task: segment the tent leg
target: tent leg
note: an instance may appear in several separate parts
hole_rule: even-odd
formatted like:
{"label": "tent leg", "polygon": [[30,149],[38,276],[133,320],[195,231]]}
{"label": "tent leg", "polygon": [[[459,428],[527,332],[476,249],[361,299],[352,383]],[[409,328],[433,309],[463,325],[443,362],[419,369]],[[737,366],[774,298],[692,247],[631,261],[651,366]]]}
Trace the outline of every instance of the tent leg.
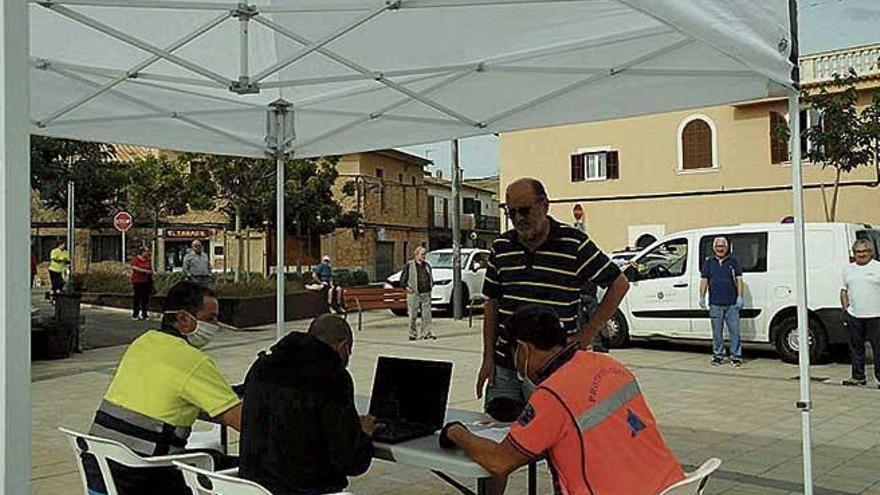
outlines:
{"label": "tent leg", "polygon": [[277,151],[276,154],[276,315],[277,335],[278,341],[285,335],[285,279],[284,281],[286,263],[285,258],[284,191],[285,176],[284,163],[285,163],[283,151]]}
{"label": "tent leg", "polygon": [[459,140],[455,138],[452,142],[452,219],[453,261],[453,277],[452,300],[453,316],[455,320],[461,320],[462,314],[461,243],[461,194],[460,187],[461,171],[459,163]]}
{"label": "tent leg", "polygon": [[31,494],[30,477],[31,473],[30,332],[29,308],[30,304],[29,265],[25,261],[30,253],[30,173],[28,148],[29,116],[28,78],[21,75],[29,73],[29,28],[28,3],[15,1],[0,3],[0,233],[0,337],[0,494]]}
{"label": "tent leg", "polygon": [[801,410],[804,485],[804,495],[813,495],[812,474],[811,439],[810,413],[811,409],[810,372],[810,360],[808,330],[807,289],[805,250],[805,224],[800,142],[800,125],[799,118],[800,110],[798,90],[791,89],[788,96],[793,196],[795,257],[796,296],[798,329],[800,396],[797,406]]}

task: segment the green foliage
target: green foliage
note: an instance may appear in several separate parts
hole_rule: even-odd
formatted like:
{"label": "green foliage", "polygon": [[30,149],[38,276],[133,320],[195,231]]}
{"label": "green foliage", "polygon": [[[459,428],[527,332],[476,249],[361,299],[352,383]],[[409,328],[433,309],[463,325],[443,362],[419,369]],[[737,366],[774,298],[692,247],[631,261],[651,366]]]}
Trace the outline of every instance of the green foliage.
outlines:
{"label": "green foliage", "polygon": [[120,192],[125,183],[125,166],[115,161],[115,150],[111,145],[64,139],[49,138],[40,136],[31,136],[30,158],[31,162],[31,187],[39,191],[40,197],[49,207],[62,210],[67,210],[67,182],[73,180],[75,187],[75,218],[79,227],[93,228],[109,220],[120,207]]}
{"label": "green foliage", "polygon": [[196,167],[191,170],[189,165],[183,158],[169,155],[139,157],[129,166],[127,191],[130,206],[136,216],[151,219],[154,228],[158,228],[159,219],[169,215],[177,215],[185,213],[189,207],[203,209],[212,209],[214,205],[213,200],[215,189],[209,174],[204,168]]}
{"label": "green foliage", "polygon": [[[296,232],[302,234],[326,234],[333,231],[343,214],[343,208],[334,196],[333,188],[338,176],[336,166],[340,158],[336,156],[311,159],[296,159],[287,162],[285,171],[286,185],[285,199],[286,225],[290,232]],[[354,192],[352,188],[343,187],[343,193],[350,195]]]}
{"label": "green foliage", "polygon": [[352,274],[352,278],[353,286],[361,286],[368,285],[370,281],[369,276],[366,271],[360,269],[356,269]]}
{"label": "green foliage", "polygon": [[231,218],[235,217],[236,211],[240,212],[242,219],[242,228],[253,228],[262,229],[274,202],[274,189],[270,180],[274,174],[274,164],[271,160],[218,155],[186,154],[180,158],[194,164],[199,164],[198,169],[208,175],[206,179],[216,186],[216,199],[222,200],[217,205]]}
{"label": "green foliage", "polygon": [[811,144],[808,150],[802,150],[803,155],[814,163],[821,163],[823,167],[831,167],[847,173],[867,163],[869,158],[863,142],[860,116],[856,108],[859,94],[855,86],[856,73],[851,70],[844,78],[835,73],[831,85],[823,88],[816,94],[807,94],[804,99],[806,104],[820,115],[820,122],[803,130],[804,135]]}
{"label": "green foliage", "polygon": [[[834,73],[832,82],[820,89],[818,93],[803,92],[801,96],[804,106],[816,112],[820,117],[819,121],[806,128],[801,129],[802,135],[810,144],[809,148],[800,150],[804,158],[825,168],[829,167],[835,169],[835,179],[830,203],[828,202],[823,186],[822,195],[825,206],[826,221],[835,221],[842,174],[851,172],[862,166],[873,164],[876,168],[880,159],[880,94],[875,92],[871,105],[859,112],[857,108],[859,93],[856,87],[857,74],[851,68],[845,76]],[[787,141],[791,135],[788,126],[783,123],[773,130],[774,138]]]}

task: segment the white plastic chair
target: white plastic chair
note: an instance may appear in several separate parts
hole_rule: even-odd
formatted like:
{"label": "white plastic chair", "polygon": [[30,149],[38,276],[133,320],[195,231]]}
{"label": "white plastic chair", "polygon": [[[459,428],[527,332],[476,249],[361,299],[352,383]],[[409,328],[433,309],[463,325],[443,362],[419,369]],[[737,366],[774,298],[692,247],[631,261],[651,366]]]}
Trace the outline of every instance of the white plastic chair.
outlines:
{"label": "white plastic chair", "polygon": [[223,452],[224,448],[222,444],[221,435],[222,425],[214,423],[211,424],[211,429],[206,431],[195,431],[191,432],[187,441],[186,449],[194,450],[199,449],[209,449]]}
{"label": "white plastic chair", "polygon": [[[273,495],[266,489],[255,482],[234,477],[229,474],[225,474],[204,469],[182,462],[173,462],[182,471],[186,484],[192,491],[194,495]],[[334,495],[352,495],[348,493],[340,493]]]}
{"label": "white plastic chair", "polygon": [[719,458],[711,458],[706,461],[693,472],[686,475],[685,479],[667,488],[659,495],[701,495],[710,475],[723,463]]}
{"label": "white plastic chair", "polygon": [[99,492],[89,490],[86,479],[86,475],[82,460],[81,454],[86,453],[93,455],[96,460],[107,491],[106,495],[119,495],[107,461],[111,460],[129,468],[146,468],[171,467],[174,461],[184,461],[211,470],[213,469],[213,459],[208,453],[190,453],[150,457],[146,458],[140,456],[124,445],[115,441],[76,432],[59,426],[59,431],[66,435],[70,444],[76,455],[77,466],[81,479],[85,495],[100,495]]}

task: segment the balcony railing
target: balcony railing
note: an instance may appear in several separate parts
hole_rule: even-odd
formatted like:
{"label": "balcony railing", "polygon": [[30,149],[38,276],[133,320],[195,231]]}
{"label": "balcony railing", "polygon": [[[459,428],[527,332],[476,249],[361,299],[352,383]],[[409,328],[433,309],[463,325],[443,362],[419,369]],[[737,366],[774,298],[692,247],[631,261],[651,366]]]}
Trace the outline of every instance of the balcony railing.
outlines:
{"label": "balcony railing", "polygon": [[831,81],[835,73],[845,75],[851,67],[859,76],[880,75],[880,44],[874,44],[854,48],[802,57],[800,62],[802,83],[818,83]]}
{"label": "balcony railing", "polygon": [[[498,231],[500,228],[500,219],[496,217],[472,214],[462,214],[460,225],[462,230]],[[448,217],[441,212],[435,212],[429,219],[431,228],[440,229],[451,229],[452,226],[451,215]]]}

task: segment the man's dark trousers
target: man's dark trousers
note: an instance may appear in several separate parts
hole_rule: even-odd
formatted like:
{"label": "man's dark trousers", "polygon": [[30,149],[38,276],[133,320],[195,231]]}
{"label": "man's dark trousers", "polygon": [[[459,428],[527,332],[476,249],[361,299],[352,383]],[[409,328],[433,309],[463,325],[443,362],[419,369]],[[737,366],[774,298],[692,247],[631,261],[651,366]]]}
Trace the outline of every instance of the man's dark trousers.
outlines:
{"label": "man's dark trousers", "polygon": [[858,380],[865,380],[865,341],[870,342],[872,348],[875,371],[875,376],[880,383],[880,318],[857,318],[847,313],[845,316],[845,320],[849,329],[850,347],[852,365],[851,378]]}

